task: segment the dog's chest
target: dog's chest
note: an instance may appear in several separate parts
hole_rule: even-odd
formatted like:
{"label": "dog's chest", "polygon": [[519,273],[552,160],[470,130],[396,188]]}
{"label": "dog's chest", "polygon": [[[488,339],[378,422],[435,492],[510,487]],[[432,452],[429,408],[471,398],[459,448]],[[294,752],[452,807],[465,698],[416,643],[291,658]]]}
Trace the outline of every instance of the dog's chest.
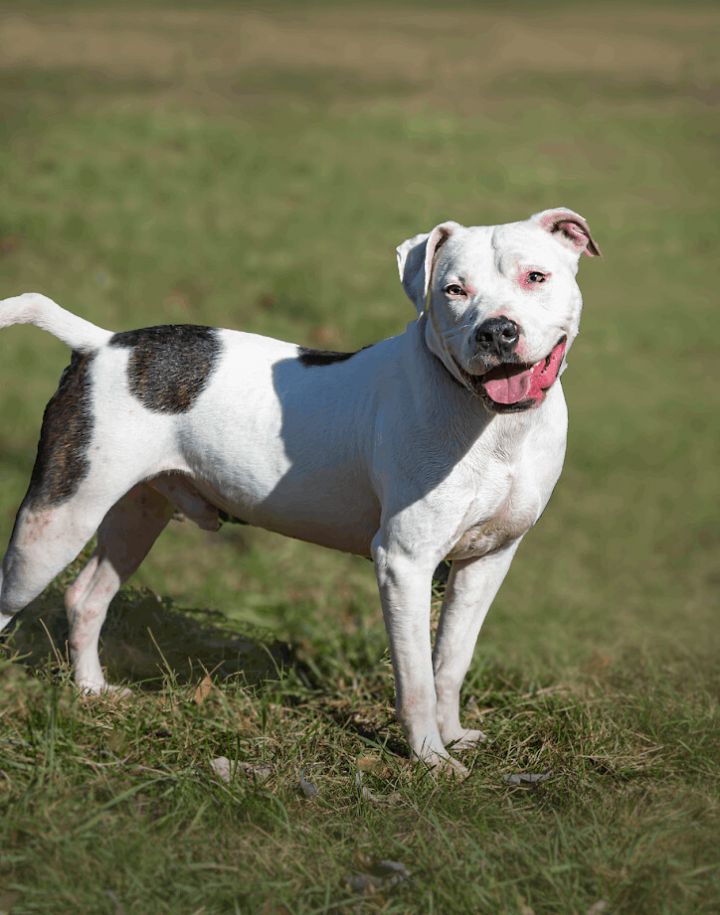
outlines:
{"label": "dog's chest", "polygon": [[486,516],[479,521],[472,521],[460,535],[448,557],[452,559],[463,559],[480,557],[501,549],[527,532],[535,523],[541,511],[541,501],[536,490],[522,481],[515,480],[511,484],[498,507],[490,517]]}

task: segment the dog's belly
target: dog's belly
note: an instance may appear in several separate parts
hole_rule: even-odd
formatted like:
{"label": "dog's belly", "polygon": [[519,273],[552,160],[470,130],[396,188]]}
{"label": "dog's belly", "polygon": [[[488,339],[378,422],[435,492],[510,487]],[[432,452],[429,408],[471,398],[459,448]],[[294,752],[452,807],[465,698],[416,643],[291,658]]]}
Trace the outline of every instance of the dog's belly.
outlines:
{"label": "dog's belly", "polygon": [[320,498],[307,503],[307,493],[303,493],[304,501],[291,503],[291,511],[288,511],[288,504],[291,500],[290,493],[285,493],[282,503],[273,498],[256,506],[252,512],[252,524],[291,537],[337,550],[367,557],[371,556],[371,544],[380,522],[380,509],[373,510],[373,501],[359,502],[349,491],[343,503],[328,505]]}
{"label": "dog's belly", "polygon": [[195,478],[194,484],[208,502],[243,522],[301,540],[334,549],[363,556],[370,556],[372,540],[380,523],[380,507],[373,493],[363,493],[363,486],[342,486],[342,480],[334,479],[334,485],[312,486],[308,482],[295,484],[287,478],[261,499],[256,492],[246,490],[233,476],[224,481],[209,481]]}

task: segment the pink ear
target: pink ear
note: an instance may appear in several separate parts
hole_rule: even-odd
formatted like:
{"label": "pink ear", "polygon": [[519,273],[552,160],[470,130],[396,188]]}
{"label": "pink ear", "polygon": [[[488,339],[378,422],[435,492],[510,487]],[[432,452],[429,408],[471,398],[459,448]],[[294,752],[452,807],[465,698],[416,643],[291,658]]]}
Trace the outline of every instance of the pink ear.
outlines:
{"label": "pink ear", "polygon": [[574,250],[579,254],[584,253],[589,256],[598,256],[602,253],[592,237],[587,221],[583,217],[571,210],[563,208],[558,208],[537,213],[531,217],[531,221],[535,222],[548,232],[556,236],[558,241]]}

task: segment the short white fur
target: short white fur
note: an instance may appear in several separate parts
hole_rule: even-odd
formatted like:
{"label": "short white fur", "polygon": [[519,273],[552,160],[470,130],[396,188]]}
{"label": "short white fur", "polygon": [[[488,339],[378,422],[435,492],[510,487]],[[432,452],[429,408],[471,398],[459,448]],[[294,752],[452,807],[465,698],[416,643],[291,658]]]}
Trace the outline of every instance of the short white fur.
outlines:
{"label": "short white fur", "polygon": [[[36,293],[0,300],[0,327],[29,322],[50,331],[78,352],[94,352],[91,371],[93,428],[89,471],[69,500],[39,512],[22,509],[3,564],[0,598],[0,628],[42,591],[98,531],[98,550],[66,595],[76,682],[90,693],[108,689],[98,655],[98,639],[110,599],[135,570],[178,508],[207,530],[219,527],[219,509],[260,527],[374,559],[396,682],[397,712],[414,755],[429,765],[466,771],[447,751],[474,747],[483,735],[460,724],[460,691],[482,623],[524,535],[542,514],[562,469],[568,416],[559,379],[535,410],[498,414],[468,388],[460,369],[479,376],[486,368],[474,345],[476,329],[491,316],[506,315],[522,329],[518,350],[527,364],[543,359],[564,335],[569,349],[578,331],[582,299],[575,280],[580,253],[597,253],[584,220],[571,211],[559,208],[507,225],[469,228],[446,222],[398,247],[399,276],[419,315],[401,335],[381,342],[344,361],[322,366],[303,365],[296,345],[232,330],[219,331],[222,353],[206,387],[188,412],[169,416],[148,410],[130,391],[127,376],[129,349],[107,345],[112,336]],[[434,649],[430,631],[431,579],[437,565],[448,557],[453,561]],[[516,278],[524,267],[544,270],[551,278],[536,290],[523,287]],[[462,300],[450,298],[444,288],[460,281],[470,290]],[[576,226],[571,237],[561,231],[563,218]]]}

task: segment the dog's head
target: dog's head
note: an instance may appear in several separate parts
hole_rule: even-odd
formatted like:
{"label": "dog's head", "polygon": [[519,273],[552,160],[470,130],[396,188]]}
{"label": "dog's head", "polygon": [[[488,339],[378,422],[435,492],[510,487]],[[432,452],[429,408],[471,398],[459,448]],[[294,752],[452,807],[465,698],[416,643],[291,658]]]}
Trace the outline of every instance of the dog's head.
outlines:
{"label": "dog's head", "polygon": [[571,210],[560,208],[537,213],[525,221],[490,227],[467,227],[449,221],[404,242],[396,249],[402,286],[420,314],[427,313],[425,340],[455,378],[483,400],[487,407],[496,412],[514,412],[538,406],[558,376],[564,357],[578,332],[582,301],[575,279],[581,254],[593,256],[601,254],[585,220]]}

